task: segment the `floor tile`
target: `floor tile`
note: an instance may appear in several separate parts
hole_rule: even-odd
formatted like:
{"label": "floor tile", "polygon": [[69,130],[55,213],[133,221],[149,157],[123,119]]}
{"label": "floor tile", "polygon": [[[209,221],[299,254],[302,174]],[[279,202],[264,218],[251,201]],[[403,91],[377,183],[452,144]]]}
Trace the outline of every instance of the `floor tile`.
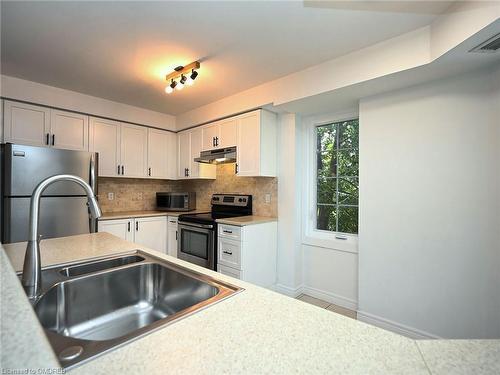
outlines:
{"label": "floor tile", "polygon": [[300,300],[319,307],[324,308],[328,307],[330,304],[327,302],[310,296],[303,294],[296,298]]}

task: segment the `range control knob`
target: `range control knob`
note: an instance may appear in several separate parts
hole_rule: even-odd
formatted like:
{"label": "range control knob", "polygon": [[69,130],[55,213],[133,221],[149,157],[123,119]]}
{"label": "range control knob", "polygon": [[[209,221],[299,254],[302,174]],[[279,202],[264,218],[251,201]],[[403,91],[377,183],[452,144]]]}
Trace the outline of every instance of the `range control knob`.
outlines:
{"label": "range control knob", "polygon": [[243,199],[241,198],[240,197],[238,201],[240,202],[243,202]]}

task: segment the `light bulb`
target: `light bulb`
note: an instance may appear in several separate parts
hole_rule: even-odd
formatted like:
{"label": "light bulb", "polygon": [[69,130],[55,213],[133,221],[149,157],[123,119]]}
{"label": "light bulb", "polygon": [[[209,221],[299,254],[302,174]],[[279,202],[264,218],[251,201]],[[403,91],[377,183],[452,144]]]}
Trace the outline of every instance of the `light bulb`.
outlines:
{"label": "light bulb", "polygon": [[188,77],[185,83],[185,84],[190,86],[194,85],[194,80],[189,77]]}
{"label": "light bulb", "polygon": [[184,83],[183,85],[180,81],[176,86],[176,89],[180,91],[181,90],[184,88]]}
{"label": "light bulb", "polygon": [[169,84],[165,89],[165,91],[167,94],[171,94],[174,90],[173,89]]}

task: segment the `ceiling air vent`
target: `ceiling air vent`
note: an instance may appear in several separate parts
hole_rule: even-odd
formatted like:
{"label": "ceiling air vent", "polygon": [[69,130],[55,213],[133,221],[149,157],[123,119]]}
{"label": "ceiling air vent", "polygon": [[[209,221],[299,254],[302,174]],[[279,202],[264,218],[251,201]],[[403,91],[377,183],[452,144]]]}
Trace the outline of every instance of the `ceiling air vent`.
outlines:
{"label": "ceiling air vent", "polygon": [[476,47],[471,50],[470,52],[488,53],[493,53],[497,51],[500,47],[500,34],[498,34],[493,37],[482,43]]}

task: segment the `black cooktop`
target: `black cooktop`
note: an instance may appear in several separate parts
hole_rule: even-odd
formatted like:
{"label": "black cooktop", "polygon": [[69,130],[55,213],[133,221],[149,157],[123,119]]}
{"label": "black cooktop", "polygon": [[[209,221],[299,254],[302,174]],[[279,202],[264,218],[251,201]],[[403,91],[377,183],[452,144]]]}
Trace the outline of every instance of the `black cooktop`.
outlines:
{"label": "black cooktop", "polygon": [[251,215],[252,213],[252,195],[230,194],[213,194],[211,201],[211,212],[187,214],[183,214],[179,216],[179,221],[203,224],[214,224],[217,219]]}

